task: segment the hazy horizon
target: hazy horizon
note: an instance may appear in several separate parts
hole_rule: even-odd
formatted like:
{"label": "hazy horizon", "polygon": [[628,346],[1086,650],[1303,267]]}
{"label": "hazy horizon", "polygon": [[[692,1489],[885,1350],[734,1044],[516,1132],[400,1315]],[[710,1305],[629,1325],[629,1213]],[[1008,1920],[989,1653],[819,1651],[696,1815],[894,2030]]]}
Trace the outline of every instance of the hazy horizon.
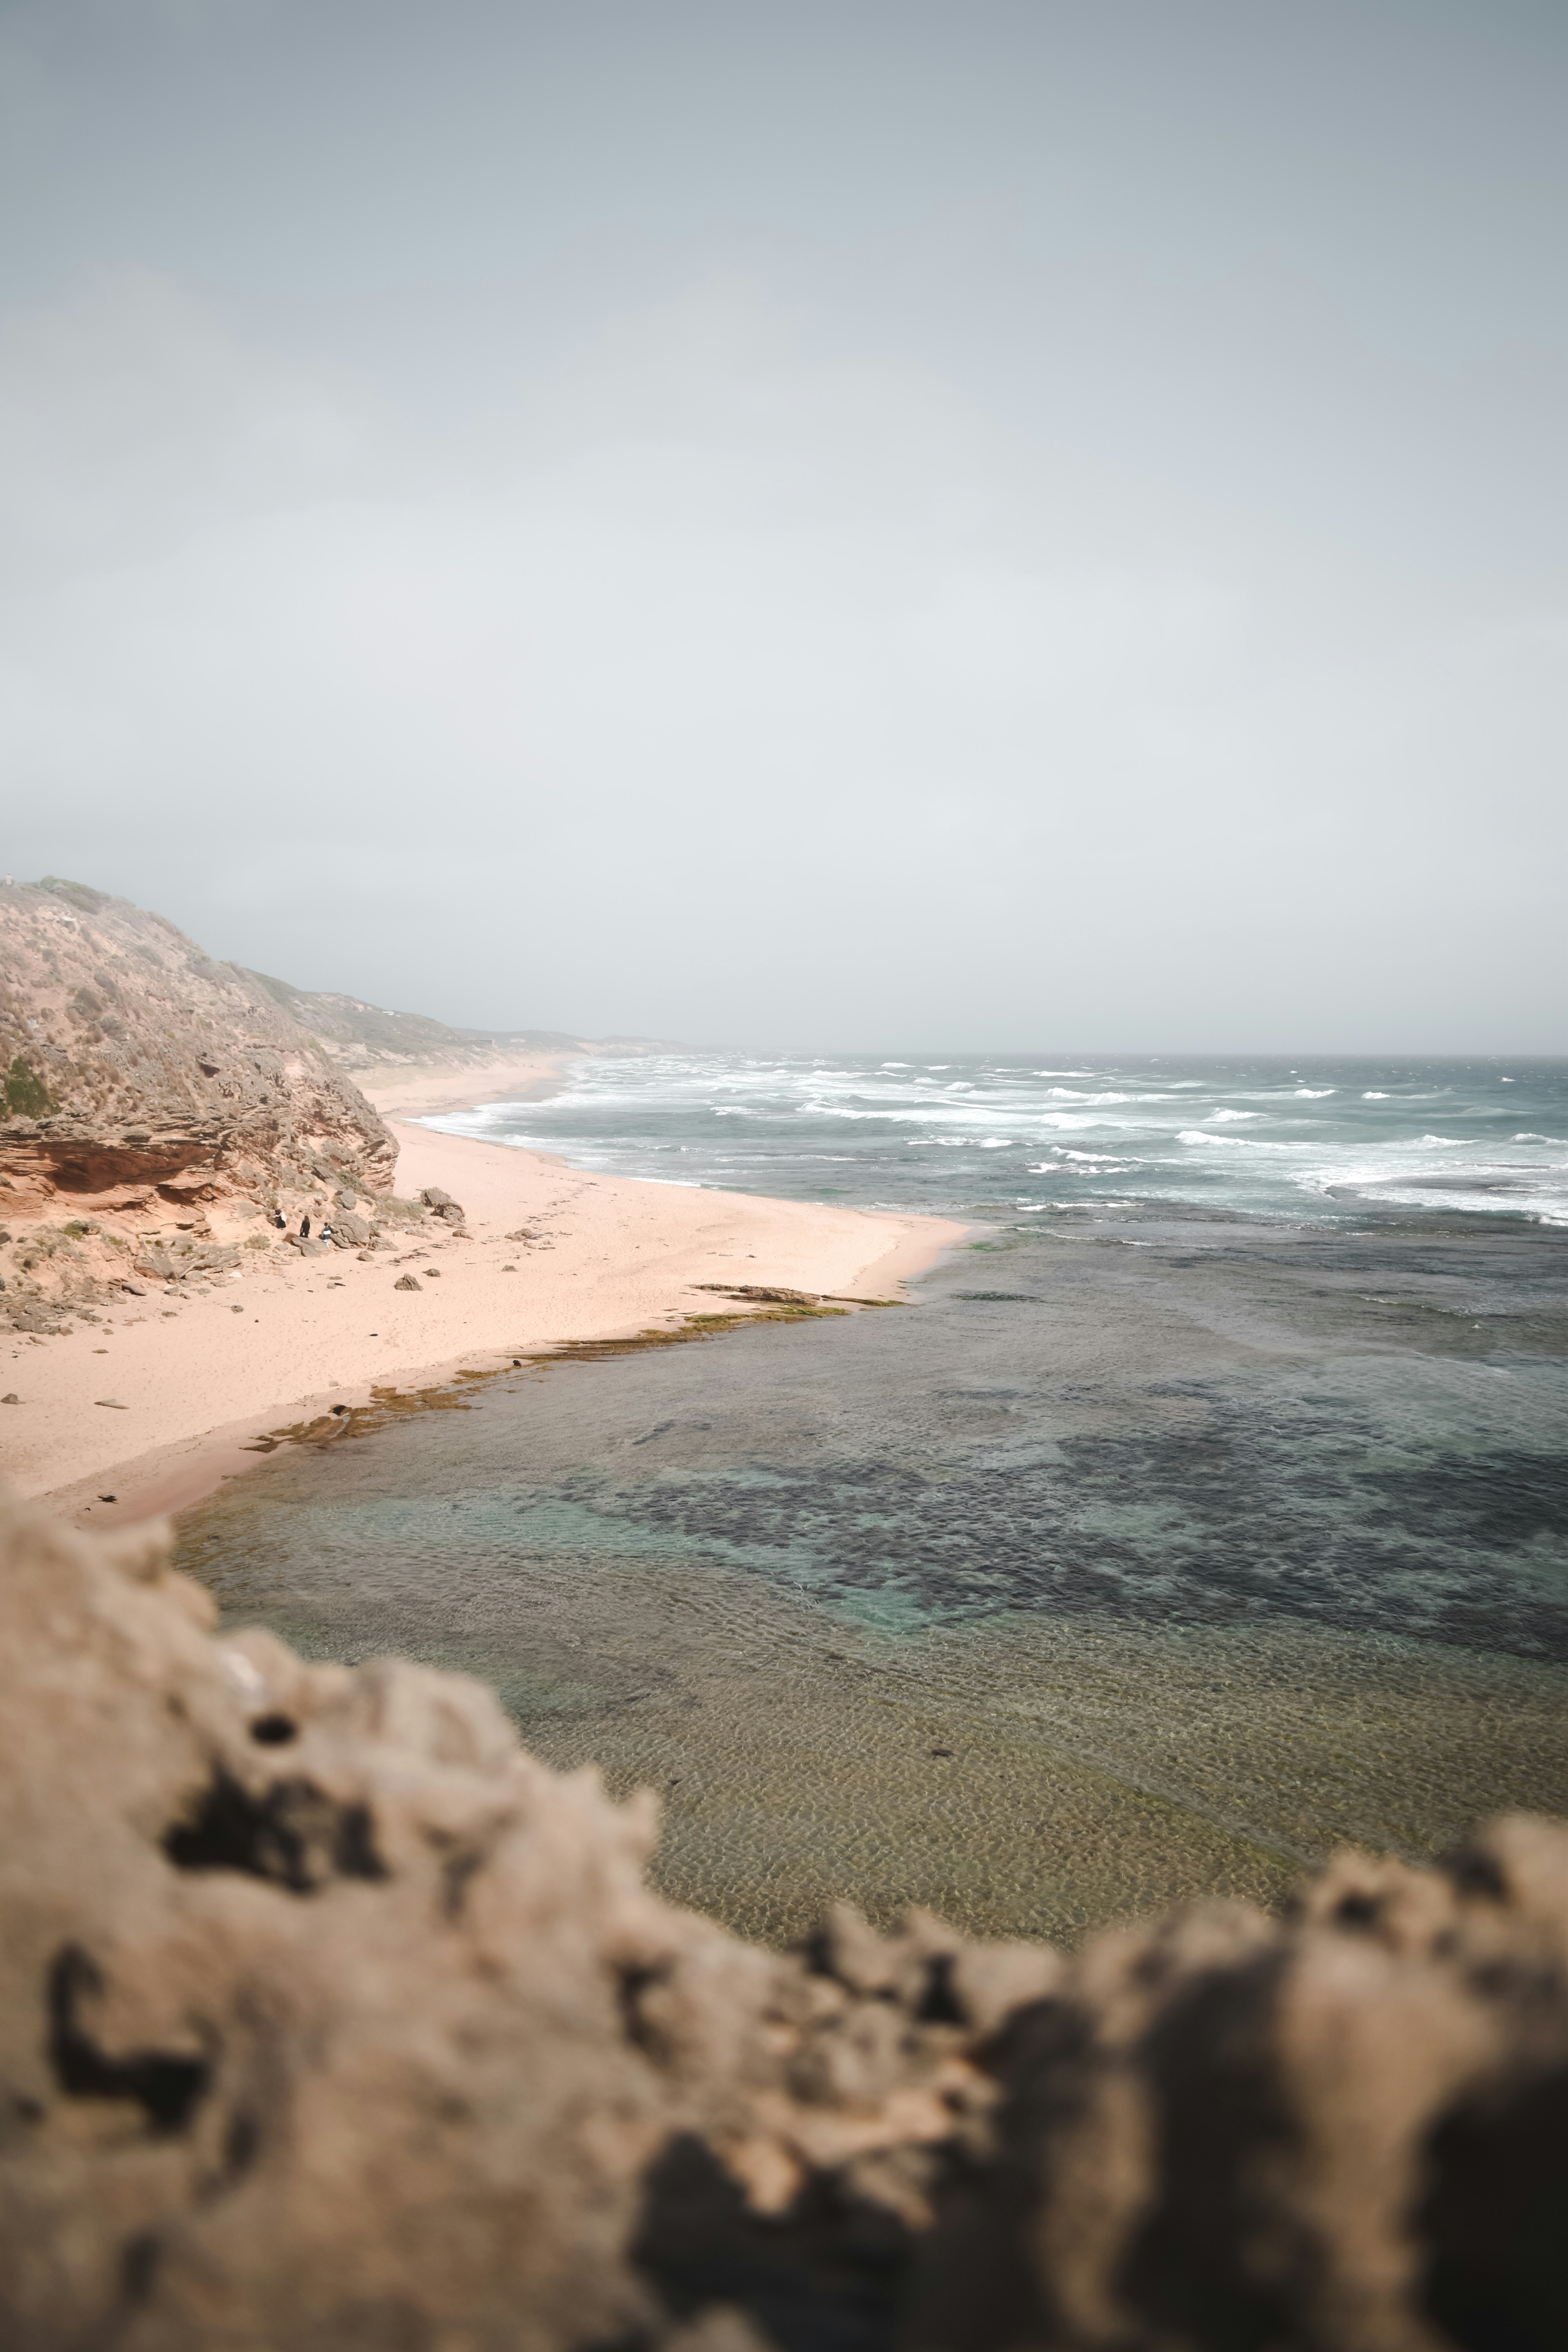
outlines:
{"label": "hazy horizon", "polygon": [[1037,1053],[1039,1036],[1099,1038],[1077,1053],[1554,1056],[1564,1049],[1559,877],[1568,840],[1563,478],[1566,16],[1543,5],[1331,0],[1307,12],[1229,0],[760,5],[757,0],[589,0],[569,12],[492,0],[0,0],[0,167],[13,234],[0,252],[3,868],[67,874],[165,913],[219,957],[463,1026],[539,1027],[800,1051]]}

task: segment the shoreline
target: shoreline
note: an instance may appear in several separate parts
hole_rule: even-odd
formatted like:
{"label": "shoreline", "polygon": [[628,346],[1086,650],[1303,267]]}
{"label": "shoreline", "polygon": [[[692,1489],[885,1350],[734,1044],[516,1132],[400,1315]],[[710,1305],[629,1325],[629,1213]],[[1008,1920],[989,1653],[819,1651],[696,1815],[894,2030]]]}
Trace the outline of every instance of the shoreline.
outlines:
{"label": "shoreline", "polygon": [[[17,1340],[1,1381],[23,1398],[4,1414],[7,1482],[82,1526],[121,1526],[186,1508],[268,1457],[256,1446],[280,1429],[371,1403],[373,1391],[447,1389],[462,1373],[505,1370],[516,1357],[682,1328],[691,1315],[767,1310],[717,1298],[703,1284],[749,1283],[868,1301],[894,1292],[963,1237],[967,1225],[913,1213],[840,1208],[582,1172],[552,1156],[420,1128],[414,1118],[548,1093],[572,1055],[468,1066],[421,1065],[363,1087],[399,1140],[398,1190],[405,1197],[438,1184],[465,1203],[468,1234],[418,1230],[405,1247],[362,1259],[347,1250],[309,1260],[281,1247],[172,1307],[78,1328],[67,1339]],[[409,1274],[419,1286],[415,1297],[394,1288]]]}
{"label": "shoreline", "polygon": [[389,1123],[474,1109],[482,1102],[537,1100],[546,1097],[579,1054],[565,1050],[555,1054],[505,1057],[469,1065],[430,1063],[395,1066],[378,1079],[374,1069],[357,1071],[342,1064],[342,1075],[360,1089],[383,1118]]}

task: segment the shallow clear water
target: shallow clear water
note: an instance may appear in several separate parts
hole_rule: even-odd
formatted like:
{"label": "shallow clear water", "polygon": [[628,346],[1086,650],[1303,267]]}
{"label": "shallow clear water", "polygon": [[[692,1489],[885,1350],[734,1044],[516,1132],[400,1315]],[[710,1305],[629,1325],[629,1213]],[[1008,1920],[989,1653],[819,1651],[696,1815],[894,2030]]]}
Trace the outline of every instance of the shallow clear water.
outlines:
{"label": "shallow clear water", "polygon": [[[1353,1198],[1339,1188],[1365,1119],[1398,1126],[1373,1072],[1331,1133],[1321,1068],[1306,1098],[1253,1090],[1259,1117],[1317,1120],[1268,1213],[1228,1175],[1226,1151],[1179,1139],[1249,1100],[1237,1083],[1171,1081],[1204,1115],[1146,1148],[1142,1195],[1101,1174],[981,1191],[978,1174],[1044,1157],[1038,1141],[988,1142],[1006,1123],[993,1098],[958,1142],[883,1119],[879,1079],[853,1072],[840,1197],[966,1209],[985,1222],[903,1308],[738,1332],[711,1343],[510,1374],[446,1412],[279,1454],[184,1521],[183,1557],[237,1620],[262,1619],[315,1654],[355,1657],[393,1647],[489,1677],[541,1754],[665,1793],[661,1883],[751,1933],[787,1937],[845,1895],[882,1920],[920,1901],[977,1931],[1066,1937],[1170,1900],[1218,1892],[1274,1900],[1303,1865],[1345,1840],[1414,1857],[1436,1852],[1500,1806],[1568,1811],[1568,1255],[1547,1160],[1530,1161],[1530,1193],[1456,1211],[1395,1201],[1368,1156]],[[649,1172],[679,1152],[706,1179],[803,1194],[827,1113],[795,1109],[800,1069],[756,1081],[767,1100],[742,1145],[718,1082],[630,1063],[588,1070],[558,1102],[489,1117],[580,1162]],[[1564,1132],[1563,1068],[1480,1074],[1426,1068],[1470,1189],[1516,1145],[1492,1134],[1507,1075],[1544,1131]]]}

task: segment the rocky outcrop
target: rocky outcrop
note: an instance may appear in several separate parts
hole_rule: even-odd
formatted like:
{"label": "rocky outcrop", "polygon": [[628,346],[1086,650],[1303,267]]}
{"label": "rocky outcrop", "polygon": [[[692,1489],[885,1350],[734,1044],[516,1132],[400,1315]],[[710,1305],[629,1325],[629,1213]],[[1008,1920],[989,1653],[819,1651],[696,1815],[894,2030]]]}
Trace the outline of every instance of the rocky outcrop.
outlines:
{"label": "rocky outcrop", "polygon": [[79,884],[0,890],[0,1066],[7,1067],[5,1119],[0,1123],[0,1163],[16,1193],[101,1202],[119,1192],[153,1191],[169,1205],[198,1205],[226,1191],[258,1192],[272,1183],[318,1184],[342,1171],[374,1192],[389,1189],[396,1148],[381,1120],[303,1029],[235,966],[216,963],[163,919]]}
{"label": "rocky outcrop", "polygon": [[0,2341],[20,2352],[111,2346],[128,2352],[544,2352],[544,2347],[811,2352],[1305,2347],[1337,2352],[1556,2346],[1567,2338],[1568,1831],[1531,1820],[1500,1823],[1440,1874],[1342,1860],[1280,1922],[1224,1906],[1101,1937],[1074,1960],[1028,1946],[974,1947],[921,1916],[885,1938],[843,1910],[799,1953],[758,1950],[652,1895],[642,1874],[657,1824],[651,1799],[610,1804],[593,1772],[558,1777],[526,1755],[493,1699],[475,1683],[397,1664],[307,1666],[268,1635],[213,1637],[208,1597],[171,1572],[158,1530],[93,1539],[20,1508],[0,1514]]}
{"label": "rocky outcrop", "polygon": [[460,1234],[465,1226],[465,1211],[454,1197],[440,1187],[426,1187],[420,1192],[419,1202],[427,1212]]}
{"label": "rocky outcrop", "polygon": [[1,1320],[100,1299],[142,1259],[182,1240],[238,1242],[238,1226],[279,1205],[296,1215],[341,1185],[378,1197],[391,1186],[397,1148],[386,1128],[315,1040],[234,966],[216,963],[163,919],[80,885],[55,882],[42,887],[0,889],[0,1109]]}

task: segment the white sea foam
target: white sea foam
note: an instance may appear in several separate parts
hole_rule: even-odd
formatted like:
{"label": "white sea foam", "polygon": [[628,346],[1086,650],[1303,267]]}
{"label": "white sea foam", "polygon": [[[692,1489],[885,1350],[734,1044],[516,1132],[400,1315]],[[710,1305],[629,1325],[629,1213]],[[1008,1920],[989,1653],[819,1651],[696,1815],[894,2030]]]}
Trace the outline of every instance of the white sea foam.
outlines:
{"label": "white sea foam", "polygon": [[1074,1150],[1064,1146],[1052,1146],[1052,1150],[1058,1157],[1057,1164],[1047,1162],[1030,1165],[1026,1172],[1043,1174],[1061,1172],[1060,1162],[1068,1162],[1109,1172],[1124,1171],[1140,1163],[1137,1160],[1118,1154],[1106,1154]]}
{"label": "white sea foam", "polygon": [[1313,1148],[1305,1144],[1214,1133],[1207,1129],[1180,1130],[1175,1140],[1189,1147],[1221,1147],[1227,1150],[1258,1151],[1275,1153],[1288,1153]]}
{"label": "white sea foam", "polygon": [[[1026,1191],[1055,1173],[1084,1208],[1107,1201],[1112,1177],[1134,1172],[1134,1191],[1144,1199],[1198,1200],[1256,1213],[1298,1213],[1291,1202],[1310,1199],[1328,1215],[1363,1213],[1352,1203],[1568,1218],[1567,1111],[1561,1069],[1520,1081],[1509,1108],[1545,1118],[1544,1127],[1510,1132],[1511,1166],[1500,1163],[1497,1080],[1463,1066],[1390,1070],[1388,1087],[1357,1086],[1350,1071],[1331,1084],[1329,1069],[1215,1064],[1182,1077],[1178,1062],[1033,1066],[999,1061],[947,1064],[676,1054],[584,1059],[567,1068],[555,1095],[526,1104],[499,1103],[429,1124],[525,1148],[555,1151],[578,1164],[666,1177],[679,1156],[688,1180],[799,1192],[831,1182],[837,1198],[893,1197],[946,1210],[982,1196],[981,1153],[1033,1149],[1049,1156],[1028,1165]],[[1441,1105],[1446,1129],[1411,1133]]]}

